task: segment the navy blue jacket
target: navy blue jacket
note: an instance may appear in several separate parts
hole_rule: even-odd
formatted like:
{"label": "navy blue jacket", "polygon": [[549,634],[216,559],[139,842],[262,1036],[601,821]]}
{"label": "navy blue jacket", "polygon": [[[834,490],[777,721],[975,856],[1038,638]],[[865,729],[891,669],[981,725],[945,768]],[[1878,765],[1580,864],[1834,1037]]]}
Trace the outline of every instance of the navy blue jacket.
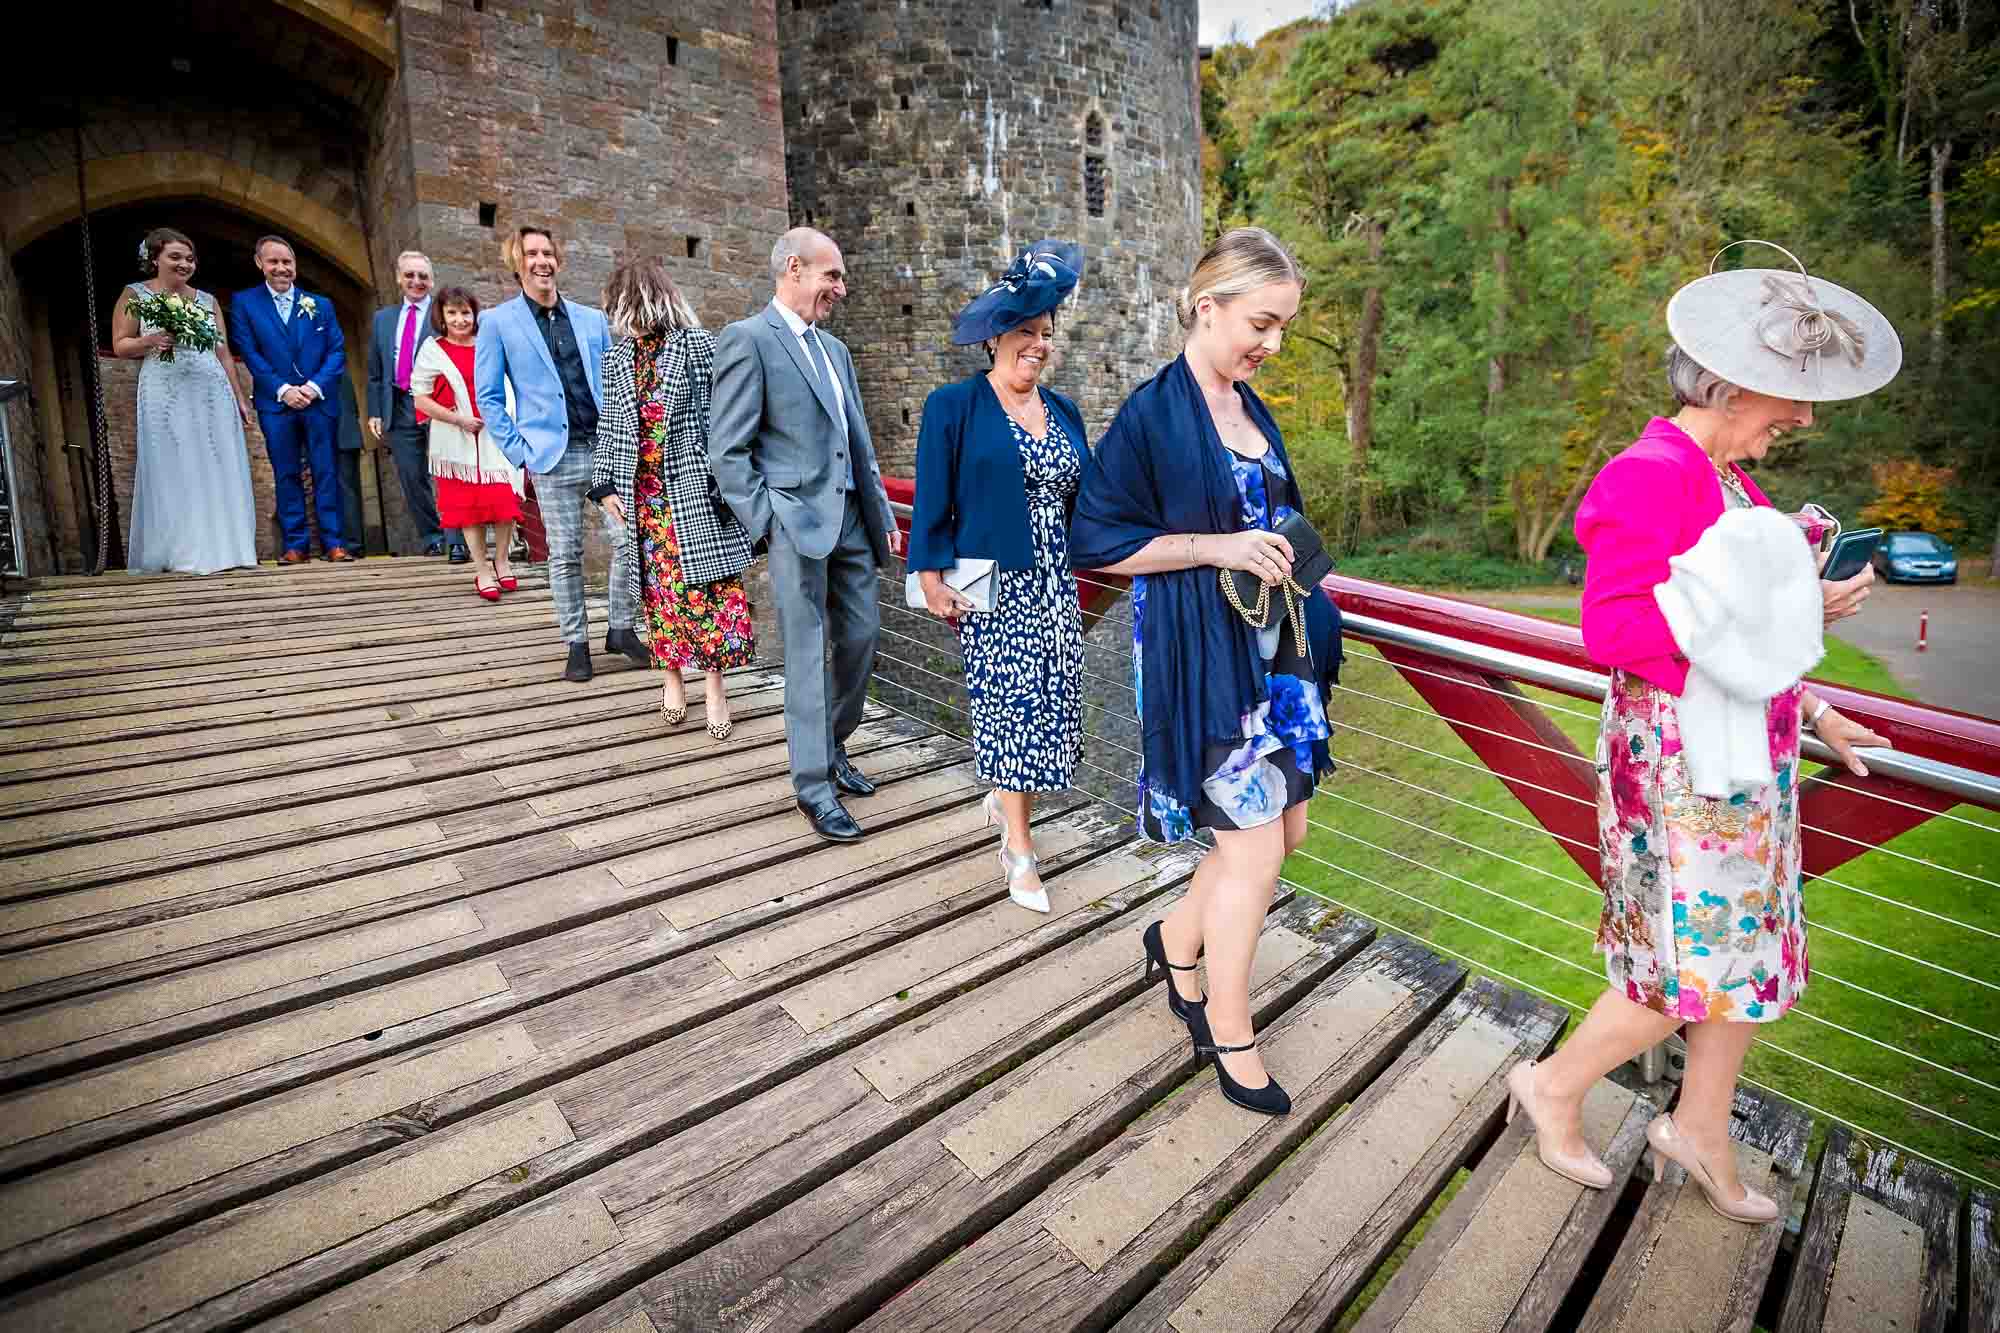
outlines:
{"label": "navy blue jacket", "polygon": [[[1023,467],[1009,418],[983,372],[932,391],[924,405],[917,451],[915,487],[908,565],[910,571],[947,570],[958,558],[995,559],[1003,570],[1024,570],[1034,567]],[[1091,460],[1080,412],[1069,398],[1043,387],[1042,394],[1053,422],[1059,423],[1087,472]]]}

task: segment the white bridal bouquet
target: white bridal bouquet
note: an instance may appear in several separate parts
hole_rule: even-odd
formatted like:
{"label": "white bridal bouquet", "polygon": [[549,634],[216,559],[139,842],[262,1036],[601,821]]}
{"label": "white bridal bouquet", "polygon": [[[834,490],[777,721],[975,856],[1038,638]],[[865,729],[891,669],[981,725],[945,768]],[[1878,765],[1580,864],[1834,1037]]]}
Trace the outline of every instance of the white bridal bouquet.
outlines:
{"label": "white bridal bouquet", "polygon": [[211,351],[219,342],[219,332],[212,316],[202,302],[175,294],[154,292],[128,303],[128,309],[136,318],[172,335],[175,345],[161,350],[158,358],[163,362],[172,362],[177,347],[186,347],[198,352]]}

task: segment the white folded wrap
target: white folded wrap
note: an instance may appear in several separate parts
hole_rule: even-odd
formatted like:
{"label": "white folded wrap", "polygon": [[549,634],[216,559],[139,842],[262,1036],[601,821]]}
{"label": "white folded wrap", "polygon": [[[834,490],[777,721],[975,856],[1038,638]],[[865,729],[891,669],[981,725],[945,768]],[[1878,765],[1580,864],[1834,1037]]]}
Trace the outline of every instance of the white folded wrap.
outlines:
{"label": "white folded wrap", "polygon": [[1654,588],[1654,597],[1691,669],[1678,708],[1684,762],[1694,792],[1719,799],[1774,780],[1766,721],[1769,700],[1796,682],[1823,657],[1822,597],[1816,564],[1797,524],[1769,507],[1726,511],[1687,552],[1672,558],[1670,578]]}

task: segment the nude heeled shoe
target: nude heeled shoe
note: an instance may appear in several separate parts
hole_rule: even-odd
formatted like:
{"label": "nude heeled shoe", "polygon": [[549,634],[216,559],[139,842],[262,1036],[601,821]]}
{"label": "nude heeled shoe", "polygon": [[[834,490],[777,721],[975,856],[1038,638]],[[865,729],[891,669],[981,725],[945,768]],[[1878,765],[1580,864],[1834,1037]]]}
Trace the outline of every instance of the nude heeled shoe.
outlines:
{"label": "nude heeled shoe", "polygon": [[[1035,912],[1046,914],[1052,909],[1045,890],[1041,885],[1038,872],[1038,859],[1034,853],[1012,853],[1006,845],[1007,826],[998,804],[997,791],[989,791],[983,806],[989,825],[999,827],[1002,835],[998,855],[1000,864],[1007,878],[1010,899],[1016,904]],[[1034,887],[1025,887],[1031,877]]]}
{"label": "nude heeled shoe", "polygon": [[1507,1075],[1509,1098],[1506,1121],[1511,1123],[1517,1110],[1525,1110],[1536,1132],[1537,1156],[1548,1169],[1586,1188],[1605,1189],[1613,1183],[1614,1175],[1605,1163],[1593,1153],[1572,1154],[1554,1152],[1542,1136],[1542,1115],[1534,1088],[1535,1062],[1527,1061],[1516,1065]]}
{"label": "nude heeled shoe", "polygon": [[1766,1224],[1778,1218],[1778,1206],[1771,1198],[1744,1185],[1744,1199],[1732,1201],[1722,1197],[1721,1188],[1699,1157],[1693,1143],[1680,1132],[1669,1114],[1663,1113],[1650,1122],[1647,1129],[1647,1139],[1653,1150],[1654,1179],[1657,1184],[1663,1179],[1666,1161],[1671,1160],[1683,1167],[1691,1180],[1699,1186],[1708,1203],[1717,1214],[1729,1220],[1754,1225]]}

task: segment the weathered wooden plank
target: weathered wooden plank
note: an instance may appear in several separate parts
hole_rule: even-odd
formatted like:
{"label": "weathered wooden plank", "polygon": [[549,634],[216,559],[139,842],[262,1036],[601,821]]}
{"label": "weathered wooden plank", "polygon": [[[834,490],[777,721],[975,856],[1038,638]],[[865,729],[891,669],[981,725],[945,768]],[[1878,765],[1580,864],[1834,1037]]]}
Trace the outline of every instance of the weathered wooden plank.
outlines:
{"label": "weathered wooden plank", "polygon": [[[437,847],[447,836],[433,820],[417,822],[254,854],[230,861],[211,863],[98,888],[52,894],[0,904],[0,942],[12,948],[37,943],[51,936],[32,934],[76,922],[89,923],[64,929],[56,938],[66,938],[79,931],[105,928],[98,918],[240,886],[283,885],[299,875],[318,872],[343,874],[370,858]],[[309,911],[300,920],[317,914]]]}
{"label": "weathered wooden plank", "polygon": [[1758,1228],[1718,1218],[1682,1169],[1669,1163],[1663,1182],[1649,1185],[1616,1256],[1579,1326],[1583,1333],[1634,1333],[1667,1325],[1697,1333],[1719,1330],[1748,1333],[1758,1308],[1804,1163],[1811,1122],[1808,1115],[1780,1099],[1738,1088],[1731,1126],[1742,1182],[1771,1196],[1778,1203],[1778,1219]]}
{"label": "weathered wooden plank", "polygon": [[143,1247],[137,1254],[104,1263],[30,1293],[0,1310],[0,1316],[42,1329],[100,1333],[145,1327],[367,1233],[384,1223],[467,1188],[572,1138],[570,1128],[552,1101],[540,1100],[411,1144],[407,1149],[193,1227],[189,1233]]}
{"label": "weathered wooden plank", "polygon": [[[716,743],[699,731],[680,733],[649,757],[620,765],[614,752],[595,781],[559,773],[541,785],[516,772],[517,791],[503,790],[489,767],[449,762],[429,781],[311,802],[296,808],[269,810],[15,855],[0,863],[0,898],[16,898],[110,880],[158,874],[195,860],[252,855],[278,847],[406,820],[427,819],[447,830],[491,828],[498,837],[578,823],[604,811],[662,799],[669,792],[752,779],[785,768],[783,748],[754,739]],[[850,743],[853,754],[893,744],[914,734],[914,724],[896,720],[863,724]],[[596,833],[598,847],[643,833],[662,818],[678,823],[677,812],[646,810],[644,818]],[[674,762],[690,750],[708,756],[694,763]]]}
{"label": "weathered wooden plank", "polygon": [[[1062,1189],[1048,1183],[1106,1143],[1195,1071],[1184,1028],[1168,1016],[1159,989],[1143,986],[1138,996],[1100,1022],[782,1211],[701,1253],[593,1313],[581,1326],[600,1329],[637,1304],[662,1328],[846,1327],[944,1255],[990,1226],[1034,1232],[1034,1244],[1049,1244],[1038,1223],[1023,1221]],[[1301,903],[1283,910],[1260,950],[1254,985],[1256,1017],[1271,1039],[1299,1030],[1333,1012],[1320,1004],[1326,995],[1347,992],[1357,974],[1380,980],[1381,948],[1366,950],[1333,981],[1320,982],[1373,934],[1358,917],[1329,921],[1317,906]],[[1417,985],[1431,996],[1404,1010],[1401,1022],[1413,1027],[1441,1003],[1453,977],[1435,975]],[[968,1272],[989,1273],[1011,1261],[982,1255],[984,1238],[959,1258]],[[1140,1123],[1146,1133],[1167,1121],[1192,1094],[1186,1091]],[[1035,1311],[1034,1327],[1062,1327],[1059,1310],[1020,1304]],[[1319,941],[1302,952],[1273,947],[1286,937]],[[1108,1148],[1063,1178],[1068,1184],[1115,1150]],[[1360,1080],[1370,1059],[1349,1047]],[[1244,1113],[1210,1101],[1228,1120]],[[1116,1141],[1129,1145],[1143,1130],[1132,1129]],[[1012,1254],[1016,1247],[996,1245],[993,1256]],[[651,1219],[626,1225],[634,1237]],[[1190,1084],[1211,1090],[1212,1075]]]}
{"label": "weathered wooden plank", "polygon": [[[245,1322],[379,1266],[385,1259],[452,1236],[498,1212],[544,1194],[552,1185],[621,1161],[636,1147],[737,1105],[774,1083],[804,1072],[830,1054],[915,1017],[959,990],[1007,972],[1022,959],[1056,950],[1078,933],[1124,913],[1168,887],[1162,882],[1135,887],[1015,945],[928,982],[911,979],[909,1002],[887,997],[872,1010],[821,1034],[804,1034],[774,1003],[731,1003],[723,992],[757,984],[735,982],[707,957],[708,997],[691,991],[683,1011],[700,1015],[700,1027],[683,1028],[661,983],[670,973],[696,987],[703,985],[703,971],[690,960],[626,978],[599,992],[630,982],[658,1007],[649,1011],[625,999],[614,1006],[623,1021],[607,1029],[580,995],[523,1015],[522,1024],[551,1060],[533,1059],[504,1077],[512,1096],[529,1087],[558,1104],[577,1142],[523,1163],[526,1172],[482,1182],[479,1190],[389,1223],[363,1240],[320,1254],[237,1289],[161,1326],[166,1329]],[[427,1122],[479,1114],[497,1101],[492,1088],[473,1083],[419,1110]],[[586,1022],[567,1040],[548,1023],[550,1011],[565,1008]],[[1186,877],[1180,857],[1163,857],[1162,881]]]}
{"label": "weathered wooden plank", "polygon": [[[625,1238],[621,1246],[487,1313],[481,1325],[495,1329],[543,1327],[632,1283],[632,1275],[697,1252],[733,1227],[833,1175],[885,1142],[907,1143],[920,1136],[935,1155],[938,1130],[924,1122],[994,1073],[1061,1038],[1060,1052],[1074,1052],[1085,1037],[1068,1037],[1078,1024],[1141,989],[1135,971],[1089,1000],[1073,1001],[1012,1031],[994,1031],[987,1046],[892,1104],[854,1075],[852,1065],[882,1042],[900,1038],[899,1028],[838,1060],[823,1062],[767,1092],[585,1177],[571,1188],[604,1200]],[[1159,1014],[1158,990],[1149,990],[1087,1027],[1102,1058],[1117,1062],[1112,1084],[1148,1072],[1101,1108],[1100,1119],[1130,1118],[1191,1065],[1183,1031]],[[1355,920],[1325,932],[1317,945],[1270,949],[1254,980],[1260,1006],[1273,1013],[1353,954],[1373,932]],[[369,1282],[388,1282],[477,1240],[474,1232],[409,1258]],[[1081,1131],[1053,1135],[1042,1169],[1050,1174],[1085,1150]],[[873,1188],[896,1189],[904,1173],[871,1161]],[[852,1173],[826,1192],[862,1207]],[[630,1311],[592,1317],[619,1329]],[[1033,966],[1059,967],[1065,951],[1058,951]],[[1285,920],[1310,930],[1308,915],[1299,911]],[[1035,1058],[1024,1071],[1042,1069],[1053,1056]],[[1047,1124],[1052,1131],[1068,1117],[1055,1115]],[[1001,1081],[1017,1087],[1023,1070]],[[803,1327],[781,1320],[766,1327]],[[1154,1019],[1141,1030],[1131,1019]],[[979,990],[953,1003],[973,1002]]]}
{"label": "weathered wooden plank", "polygon": [[[1400,939],[1375,946],[1424,1001],[1317,1081],[1294,1093],[1294,1115],[1265,1122],[1242,1151],[1226,1158],[1119,1250],[1106,1252],[1096,1272],[1049,1226],[1087,1219],[1073,1204],[1109,1168],[1177,1128],[1177,1119],[1141,1126],[975,1246],[971,1253],[1003,1254],[1002,1236],[1019,1238],[1020,1262],[949,1262],[874,1317],[867,1327],[975,1328],[1003,1299],[1030,1300],[1050,1312],[1051,1327],[1103,1326],[1146,1293],[1125,1318],[1130,1327],[1270,1328],[1294,1306],[1316,1328],[1347,1298],[1455,1166],[1500,1103],[1497,1078],[1521,1053],[1546,1046],[1559,1021],[1549,1011],[1507,1003],[1497,989],[1478,982],[1411,1035],[1460,974]],[[1179,1115],[1214,1115],[1224,1108],[1211,1098],[1190,1099]],[[1322,1133],[1313,1130],[1351,1097],[1349,1109]],[[1201,1232],[1248,1195],[1205,1239]],[[1393,1056],[1388,1072],[1368,1081]]]}
{"label": "weathered wooden plank", "polygon": [[[569,996],[578,1013],[603,1016],[603,1026],[568,1025],[579,1040],[615,1027],[624,1012],[653,1014],[672,1027],[709,1019],[729,1008],[729,996],[702,1009],[699,982],[716,974],[712,963],[689,957],[764,921],[787,919],[819,902],[836,901],[938,856],[960,856],[988,841],[988,831],[960,807],[923,821],[932,842],[919,856],[885,856],[865,843],[830,848],[808,834],[758,851],[773,867],[762,874],[790,889],[781,908],[763,903],[692,932],[661,934],[655,917],[645,908],[488,955],[510,982],[507,992],[439,1017],[386,1032],[359,1055],[353,1048],[335,1049],[290,1064],[280,1085],[335,1073],[373,1055],[378,1063],[430,1041],[419,1053],[455,1049],[460,1042],[448,1034],[482,1023],[475,1034],[505,1031],[533,1040],[516,1019],[537,1006]],[[166,1173],[149,1169],[141,1204],[54,1236],[21,1261],[43,1269],[122,1249],[252,1197],[275,1181],[288,1183],[401,1140],[412,1127],[436,1127],[578,1070],[587,1060],[544,1062],[521,1071],[519,1080],[488,1079],[475,1096],[447,1106],[439,1100],[329,1137],[219,1175],[196,1174],[199,1183],[155,1199],[154,1180]],[[143,1153],[154,1161],[172,1164],[190,1135],[220,1136],[232,1144],[243,1137],[233,1126],[260,1123],[264,1103],[211,1117],[186,1131],[169,1130],[108,1154]],[[689,961],[667,972],[655,967],[624,999],[633,1009],[592,1001],[588,988],[677,957]],[[741,873],[741,859],[690,870],[692,883],[703,873]],[[970,890],[975,901],[1000,893],[997,877]],[[655,1012],[681,992],[696,1002],[675,1012]],[[188,1118],[189,1107],[154,1111],[163,1124]],[[145,1119],[132,1112],[123,1133],[110,1133],[110,1142],[125,1138]],[[57,1157],[80,1150],[73,1130]],[[899,784],[887,786],[877,800],[894,801]],[[308,1094],[294,1092],[273,1099],[278,1105]],[[1076,855],[1100,849],[1108,832]],[[223,1100],[225,1106],[243,1100],[240,1088]],[[598,1047],[595,1058],[607,1058],[617,1047]],[[763,988],[779,988],[806,968]],[[60,1134],[27,1147],[45,1146],[66,1136]],[[101,1128],[119,1117],[80,1128]]]}
{"label": "weathered wooden plank", "polygon": [[450,953],[461,956],[472,952],[471,938],[488,933],[476,912],[463,904],[403,916],[394,920],[326,935],[298,944],[78,1000],[38,1008],[0,1020],[0,1061],[11,1062],[21,1057],[202,1010],[243,997],[276,991],[304,999],[305,978],[318,978],[393,959],[425,958],[440,951],[428,947],[447,941],[460,942]]}
{"label": "weathered wooden plank", "polygon": [[1967,1284],[1967,1333],[1993,1333],[2000,1328],[2000,1230],[1996,1230],[1996,1215],[2000,1215],[2000,1195],[1983,1188],[1974,1188],[1968,1200],[1966,1262]]}
{"label": "weathered wooden plank", "polygon": [[[1532,1122],[1521,1115],[1493,1146],[1447,1210],[1431,1222],[1421,1243],[1407,1256],[1355,1325],[1353,1333],[1542,1333],[1553,1321],[1619,1200],[1621,1189],[1587,1190],[1546,1169],[1537,1158]],[[1622,1182],[1645,1150],[1645,1127],[1659,1110],[1653,1102],[1602,1080],[1587,1094],[1583,1112],[1586,1137],[1599,1146],[1616,1182]]]}
{"label": "weathered wooden plank", "polygon": [[1846,1126],[1830,1126],[1791,1271],[1779,1333],[1941,1333],[1956,1327],[1961,1189],[1954,1178],[1927,1163],[1886,1147],[1875,1148],[1857,1139]]}
{"label": "weathered wooden plank", "polygon": [[[17,1003],[28,997],[44,1005],[14,1020],[13,1038],[33,1051],[0,1065],[0,1082],[16,1083],[170,1043],[250,1018],[422,969],[489,953],[513,943],[546,935],[661,898],[672,886],[626,886],[568,847],[562,833],[544,840],[557,856],[523,861],[523,838],[503,840],[505,860],[484,862],[475,854],[461,853],[442,887],[369,905],[351,904],[345,916],[384,915],[452,903],[479,912],[475,925],[430,944],[385,951],[368,945],[385,927],[354,924],[328,935],[326,925],[308,924],[261,933],[264,945],[303,933],[307,950],[360,950],[380,956],[249,991],[239,989],[249,978],[275,975],[270,952],[240,960],[241,945],[225,940],[207,942],[170,960],[183,965],[198,955],[228,960],[174,971],[163,979],[114,987],[88,1003],[62,1005],[60,1015],[45,1017],[48,999],[108,985],[113,978],[167,970],[159,959],[50,983],[9,997]],[[684,836],[699,830],[715,816],[701,801],[668,801]],[[695,790],[710,790],[705,772],[692,767],[675,773]],[[189,993],[217,993],[198,1013],[179,1007]],[[71,1043],[57,1048],[48,1044],[57,1033],[70,1034]],[[740,802],[736,811],[773,812]],[[662,784],[661,795],[670,798],[680,789]],[[102,1035],[84,1035],[92,1023],[101,1026]],[[221,998],[223,990],[242,998]]]}
{"label": "weathered wooden plank", "polygon": [[501,1025],[419,1053],[396,1057],[359,1072],[274,1098],[212,1122],[106,1152],[59,1171],[47,1172],[0,1188],[0,1279],[11,1280],[63,1256],[38,1254],[26,1243],[63,1231],[353,1127],[463,1084],[496,1074],[536,1053],[532,1042],[518,1025]]}
{"label": "weathered wooden plank", "polygon": [[94,1073],[0,1099],[0,1145],[11,1145],[230,1077],[504,991],[508,985],[497,968],[481,963],[421,977],[369,993],[335,1000],[298,1014],[243,1028],[156,1056],[142,1057]]}
{"label": "weathered wooden plank", "polygon": [[441,609],[471,604],[474,600],[463,591],[427,582],[378,584],[366,588],[317,590],[307,599],[274,587],[254,592],[247,590],[203,597],[125,598],[114,603],[48,602],[30,599],[13,622],[20,631],[72,625],[94,625],[114,629],[138,623],[167,627],[186,621],[205,623],[210,617],[260,615],[270,623],[315,618],[315,614],[343,618],[356,611],[387,613],[412,609]]}

